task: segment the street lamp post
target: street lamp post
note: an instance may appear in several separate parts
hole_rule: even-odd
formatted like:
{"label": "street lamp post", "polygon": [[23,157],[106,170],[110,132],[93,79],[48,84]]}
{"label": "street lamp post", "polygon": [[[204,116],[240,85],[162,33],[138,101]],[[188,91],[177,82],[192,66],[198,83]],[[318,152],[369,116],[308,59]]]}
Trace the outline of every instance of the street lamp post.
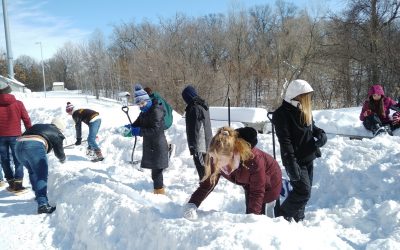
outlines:
{"label": "street lamp post", "polygon": [[40,45],[41,57],[42,73],[43,81],[43,85],[44,95],[46,99],[46,86],[45,79],[44,64],[43,59],[42,46],[42,42],[37,42],[35,43]]}

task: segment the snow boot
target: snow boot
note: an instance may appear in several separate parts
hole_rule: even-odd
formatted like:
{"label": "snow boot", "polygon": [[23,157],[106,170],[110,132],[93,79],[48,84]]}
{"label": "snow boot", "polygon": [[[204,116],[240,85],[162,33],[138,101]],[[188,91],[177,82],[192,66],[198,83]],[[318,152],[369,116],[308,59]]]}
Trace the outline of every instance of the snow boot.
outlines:
{"label": "snow boot", "polygon": [[90,161],[95,162],[96,162],[104,160],[104,158],[102,154],[100,149],[98,149],[94,151],[96,155],[95,154],[95,158]]}
{"label": "snow boot", "polygon": [[40,214],[45,213],[50,214],[56,210],[56,206],[52,207],[54,206],[50,206],[47,202],[47,204],[39,206],[38,209],[38,214]]}
{"label": "snow boot", "polygon": [[164,187],[159,189],[154,189],[154,192],[152,193],[157,194],[165,195],[165,188]]}
{"label": "snow boot", "polygon": [[86,155],[93,158],[95,157],[95,151],[89,147],[88,147],[86,151]]}
{"label": "snow boot", "polygon": [[20,194],[26,192],[28,190],[27,188],[22,186],[23,180],[21,179],[16,179],[9,181],[9,187],[7,189],[8,191],[13,193],[16,194]]}

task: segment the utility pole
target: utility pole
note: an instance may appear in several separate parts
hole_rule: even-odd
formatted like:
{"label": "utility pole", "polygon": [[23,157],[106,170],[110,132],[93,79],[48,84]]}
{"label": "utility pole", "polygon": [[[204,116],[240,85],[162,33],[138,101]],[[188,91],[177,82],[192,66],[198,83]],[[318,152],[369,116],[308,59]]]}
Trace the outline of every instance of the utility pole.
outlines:
{"label": "utility pole", "polygon": [[42,42],[37,42],[35,43],[40,45],[41,57],[42,74],[43,80],[43,88],[45,99],[46,97],[46,86],[45,79],[44,64],[43,59],[42,46]]}
{"label": "utility pole", "polygon": [[7,11],[7,2],[6,0],[2,0],[3,14],[4,23],[5,35],[6,44],[7,56],[8,73],[8,77],[11,79],[14,79],[13,60],[11,45],[9,31],[9,27]]}

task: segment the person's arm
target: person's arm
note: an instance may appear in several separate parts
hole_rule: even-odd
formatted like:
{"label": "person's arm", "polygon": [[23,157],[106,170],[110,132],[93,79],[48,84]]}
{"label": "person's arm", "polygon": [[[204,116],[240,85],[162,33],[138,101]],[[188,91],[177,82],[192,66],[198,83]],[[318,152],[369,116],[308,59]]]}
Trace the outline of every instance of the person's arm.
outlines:
{"label": "person's arm", "polygon": [[275,127],[276,134],[278,138],[280,145],[282,164],[283,164],[288,175],[291,181],[298,181],[300,178],[300,168],[297,162],[295,155],[294,149],[292,144],[290,127],[289,123],[293,123],[293,121],[288,120],[285,114],[281,114],[276,112],[273,117],[273,120]]}
{"label": "person's arm", "polygon": [[82,139],[82,129],[81,131],[82,118],[78,112],[79,111],[75,111],[72,116],[75,123],[76,136],[77,140]]}
{"label": "person's arm", "polygon": [[362,109],[360,113],[359,118],[362,121],[364,121],[366,117],[370,115],[372,112],[369,107],[369,102],[367,101],[365,101],[363,105]]}
{"label": "person's arm", "polygon": [[58,132],[58,135],[56,140],[53,145],[53,148],[55,156],[59,159],[60,162],[64,162],[66,158],[64,151],[63,145],[63,141],[65,138],[62,133]]}
{"label": "person's arm", "polygon": [[199,117],[199,111],[197,107],[192,107],[186,114],[186,119],[187,139],[190,152],[191,155],[195,155],[198,150],[198,146],[199,136],[201,126],[201,122],[198,117]]}
{"label": "person's arm", "polygon": [[20,101],[21,114],[21,118],[24,124],[24,126],[26,130],[30,128],[31,127],[32,127],[31,121],[28,113],[23,103],[21,102]]}
{"label": "person's arm", "polygon": [[196,190],[191,196],[190,200],[188,202],[196,205],[196,207],[199,207],[200,205],[206,198],[214,189],[218,182],[221,175],[222,174],[218,174],[217,176],[214,185],[211,181],[211,175],[214,173],[215,169],[212,162],[211,161],[212,166],[211,167],[211,172],[209,177],[205,180],[201,182],[200,182],[199,186]]}
{"label": "person's arm", "polygon": [[248,199],[248,204],[246,213],[248,214],[252,213],[253,214],[261,214],[262,208],[264,202],[265,190],[266,182],[270,182],[269,178],[266,174],[265,167],[266,163],[263,157],[256,157],[254,161],[253,167],[249,169],[250,176],[249,180]]}

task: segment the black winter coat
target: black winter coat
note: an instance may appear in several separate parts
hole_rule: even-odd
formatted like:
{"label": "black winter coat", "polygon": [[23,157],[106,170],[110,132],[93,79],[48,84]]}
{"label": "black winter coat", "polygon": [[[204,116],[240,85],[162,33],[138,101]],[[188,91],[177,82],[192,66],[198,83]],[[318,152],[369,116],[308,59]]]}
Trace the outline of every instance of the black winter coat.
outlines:
{"label": "black winter coat", "polygon": [[47,142],[48,148],[47,153],[48,153],[53,149],[56,157],[61,161],[63,161],[66,159],[63,146],[63,141],[65,138],[64,136],[56,126],[52,124],[35,124],[30,128],[25,131],[22,135],[38,135],[44,138]]}
{"label": "black winter coat", "polygon": [[211,124],[210,119],[209,108],[207,104],[204,100],[197,96],[187,105],[185,110],[186,112],[185,116],[187,141],[191,155],[193,155],[198,152],[206,153],[208,149],[212,136]]}
{"label": "black winter coat", "polygon": [[165,112],[162,106],[156,104],[157,100],[154,100],[151,108],[146,112],[141,112],[139,116],[132,125],[135,127],[140,127],[140,135],[143,136],[143,153],[141,163],[141,168],[154,169],[164,169],[168,167],[168,146],[166,138],[164,132],[164,118]]}
{"label": "black winter coat", "polygon": [[314,137],[318,137],[319,133],[325,133],[324,131],[316,126],[313,120],[312,125],[308,126],[300,124],[300,119],[301,111],[296,107],[285,101],[283,101],[282,105],[273,113],[273,123],[275,126],[276,132],[280,145],[282,162],[285,167],[291,167],[296,164],[303,165],[312,161],[316,158],[321,156],[321,153],[319,149],[315,144]]}

